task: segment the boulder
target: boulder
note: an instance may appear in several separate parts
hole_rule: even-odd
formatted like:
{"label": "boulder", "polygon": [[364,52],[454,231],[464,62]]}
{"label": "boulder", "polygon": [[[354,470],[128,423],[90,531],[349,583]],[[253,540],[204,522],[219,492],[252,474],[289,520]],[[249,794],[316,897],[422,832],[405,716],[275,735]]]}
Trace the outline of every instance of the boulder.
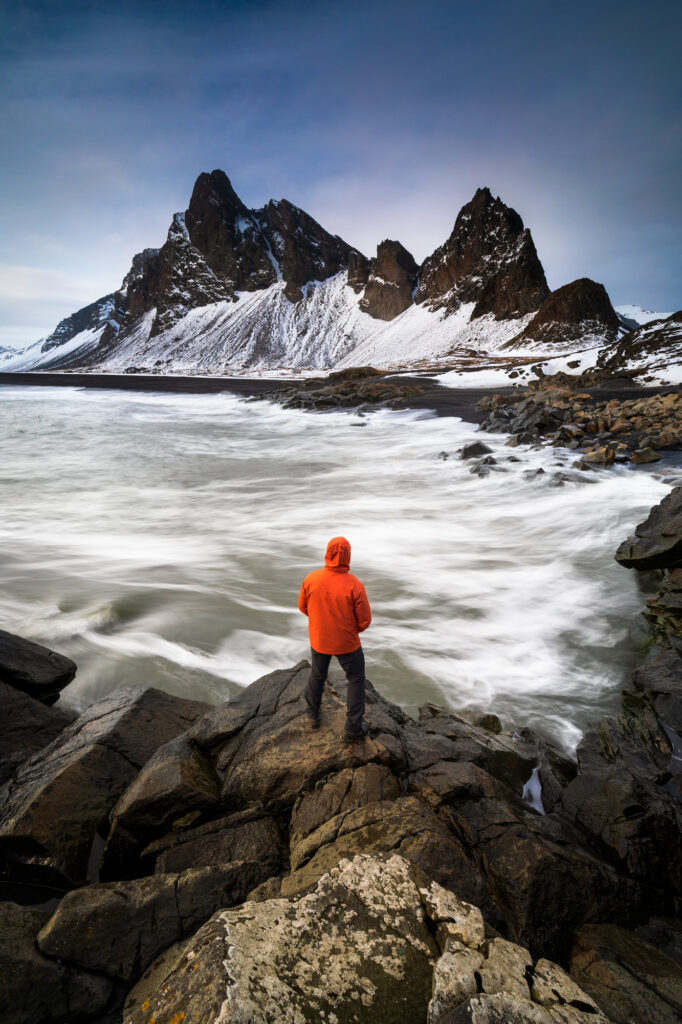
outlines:
{"label": "boulder", "polygon": [[49,707],[23,692],[0,682],[0,703],[3,709],[3,726],[0,735],[0,783],[4,782],[23,761],[52,742],[73,720],[75,716],[55,707]]}
{"label": "boulder", "polygon": [[106,832],[108,815],[118,798],[157,747],[193,724],[207,710],[207,705],[178,698],[154,689],[133,687],[118,691],[95,703],[53,741],[22,765],[0,791],[0,856],[5,877],[41,882],[69,888],[85,881],[93,842],[98,832]]}
{"label": "boulder", "polygon": [[633,451],[630,456],[630,459],[633,463],[644,464],[656,462],[661,460],[662,456],[655,451],[653,447],[649,446],[644,446]]}
{"label": "boulder", "polygon": [[105,1013],[114,989],[110,980],[56,961],[43,955],[36,945],[36,936],[49,917],[48,913],[21,906],[11,902],[0,902],[0,1020],[9,1024],[63,1024],[67,1021],[75,1023],[95,1020]]}
{"label": "boulder", "polygon": [[657,644],[648,653],[646,657],[633,674],[633,684],[636,689],[647,694],[651,700],[657,714],[661,720],[676,732],[682,734],[682,656],[676,647]]}
{"label": "boulder", "polygon": [[61,690],[73,679],[76,673],[76,664],[68,658],[41,645],[4,631],[0,629],[0,682],[20,690],[49,705],[55,703]]}
{"label": "boulder", "polygon": [[405,717],[398,707],[384,700],[368,682],[366,694],[366,718],[370,735],[363,741],[348,746],[341,743],[346,711],[346,680],[332,675],[325,689],[321,707],[321,728],[311,732],[303,695],[309,672],[309,664],[303,661],[291,669],[272,673],[257,681],[230,701],[206,715],[190,733],[190,738],[202,751],[214,753],[214,765],[222,779],[221,798],[224,804],[236,810],[260,802],[272,809],[291,807],[300,792],[310,788],[321,778],[347,767],[355,767],[368,762],[380,763],[399,770],[405,765],[400,733]]}
{"label": "boulder", "polygon": [[395,855],[379,860],[367,856],[344,862],[320,879],[314,891],[295,901],[278,899],[246,904],[242,908],[220,911],[200,930],[178,956],[169,957],[165,971],[154,968],[155,990],[145,980],[143,1001],[137,988],[132,989],[124,1011],[124,1024],[170,1024],[184,1018],[190,1006],[195,1020],[229,1020],[231,1024],[253,1024],[273,1020],[286,1024],[309,1020],[361,1021],[365,1024],[425,1020],[430,995],[432,971],[437,949],[427,923],[414,867]]}
{"label": "boulder", "polygon": [[633,932],[611,924],[588,924],[579,930],[570,959],[571,974],[580,986],[591,995],[614,1024],[629,1024],[633,1021],[645,1021],[649,1024],[677,1024],[682,1016],[682,966]]}
{"label": "boulder", "polygon": [[616,560],[625,567],[641,570],[673,568],[682,561],[682,485],[676,487],[657,505],[651,509],[647,518],[635,528],[634,535],[628,538],[621,544],[616,553]]}
{"label": "boulder", "polygon": [[469,459],[490,454],[492,450],[488,445],[480,441],[476,441],[466,445],[460,450],[460,459]]}
{"label": "boulder", "polygon": [[36,943],[43,954],[127,982],[136,980],[160,953],[181,938],[191,935],[220,908],[242,903],[250,889],[263,880],[262,866],[255,862],[237,862],[193,869],[177,874],[162,874],[132,881],[94,884],[67,893],[50,919],[42,926]]}

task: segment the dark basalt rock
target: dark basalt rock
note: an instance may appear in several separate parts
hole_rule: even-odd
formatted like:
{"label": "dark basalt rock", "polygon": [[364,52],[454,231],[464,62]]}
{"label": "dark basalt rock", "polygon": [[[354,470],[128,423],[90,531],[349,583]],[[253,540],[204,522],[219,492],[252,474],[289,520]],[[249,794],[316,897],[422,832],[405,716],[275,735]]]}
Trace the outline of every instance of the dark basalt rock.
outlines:
{"label": "dark basalt rock", "polygon": [[376,258],[371,260],[369,276],[360,303],[360,309],[376,319],[390,321],[403,312],[412,304],[414,291],[418,282],[419,268],[411,254],[398,241],[386,240],[378,245]]}
{"label": "dark basalt rock", "polygon": [[592,333],[609,342],[615,340],[621,324],[603,285],[583,277],[550,293],[525,329],[502,347],[512,348],[520,344],[537,343],[555,344],[560,342],[573,343]]}
{"label": "dark basalt rock", "polygon": [[157,690],[139,687],[121,690],[94,704],[49,745],[26,761],[0,790],[0,863],[4,877],[68,887],[84,883],[93,841],[99,830],[106,830],[108,814],[122,792],[133,780],[144,763],[159,745],[186,729],[207,709],[207,705],[174,697]]}
{"label": "dark basalt rock", "polygon": [[622,543],[616,553],[616,560],[627,568],[635,568],[640,570],[659,569],[670,569],[682,563],[682,485],[673,489],[660,503],[652,508],[646,520],[637,526],[634,534]]}
{"label": "dark basalt rock", "polygon": [[0,1020],[6,1024],[62,1024],[66,1021],[75,1022],[93,1021],[105,1013],[114,989],[112,982],[104,977],[56,961],[43,955],[36,946],[36,936],[49,918],[49,913],[20,906],[11,902],[0,902]]}
{"label": "dark basalt rock", "polygon": [[4,631],[0,629],[0,682],[23,691],[46,704],[51,705],[58,699],[60,691],[73,679],[76,673],[76,664],[68,658],[41,645]]}
{"label": "dark basalt rock", "polygon": [[422,263],[416,303],[426,302],[430,308],[454,312],[462,303],[475,302],[472,319],[489,313],[497,319],[516,318],[538,309],[550,291],[529,230],[524,228],[520,216],[498,198],[493,198],[488,188],[480,188],[470,202],[461,209],[449,240]]}
{"label": "dark basalt rock", "polygon": [[355,250],[351,250],[348,259],[348,285],[357,293],[362,292],[368,280],[369,274],[370,261],[362,254]]}
{"label": "dark basalt rock", "polygon": [[13,687],[0,683],[0,704],[3,710],[3,723],[0,732],[0,783],[5,781],[24,760],[53,741],[76,717],[55,707],[49,707]]}
{"label": "dark basalt rock", "polygon": [[178,940],[192,934],[220,908],[242,903],[251,889],[263,880],[263,868],[258,862],[238,862],[193,868],[178,874],[161,874],[133,881],[95,884],[67,893],[50,919],[43,926],[37,938],[37,945],[43,954],[127,982],[135,981],[162,951]]}
{"label": "dark basalt rock", "polygon": [[589,924],[580,929],[571,956],[571,973],[581,987],[591,995],[614,1024],[630,1024],[634,1021],[645,1021],[649,1024],[677,1024],[682,1016],[682,969],[679,964],[633,932],[614,925]]}

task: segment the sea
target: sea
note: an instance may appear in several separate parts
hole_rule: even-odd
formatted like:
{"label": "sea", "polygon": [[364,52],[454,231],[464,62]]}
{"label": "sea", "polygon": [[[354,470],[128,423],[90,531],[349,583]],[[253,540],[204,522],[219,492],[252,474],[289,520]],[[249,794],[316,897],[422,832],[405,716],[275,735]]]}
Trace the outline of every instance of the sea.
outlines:
{"label": "sea", "polygon": [[[62,388],[0,387],[0,625],[72,657],[79,669],[60,702],[77,713],[117,688],[143,684],[217,705],[269,671],[293,665],[309,655],[306,618],[297,611],[298,588],[307,572],[322,565],[327,540],[343,534],[352,546],[351,570],[365,583],[374,619],[363,638],[368,677],[382,693],[415,717],[424,701],[452,709],[480,709],[498,714],[508,729],[530,726],[570,752],[602,715],[614,713],[646,635],[641,611],[656,579],[622,568],[613,558],[619,544],[670,489],[672,466],[621,466],[588,472],[575,468],[578,454],[562,449],[506,446],[504,435],[481,434],[474,424],[421,411],[309,413],[229,395],[183,395]],[[485,476],[458,452],[474,440],[485,440],[496,459]]]}

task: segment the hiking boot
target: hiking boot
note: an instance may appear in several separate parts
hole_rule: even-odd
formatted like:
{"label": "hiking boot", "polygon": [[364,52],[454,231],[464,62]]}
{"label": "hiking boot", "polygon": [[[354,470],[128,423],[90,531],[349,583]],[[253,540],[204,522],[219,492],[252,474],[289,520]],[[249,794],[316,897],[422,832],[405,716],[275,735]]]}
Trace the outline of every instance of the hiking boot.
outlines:
{"label": "hiking boot", "polygon": [[359,732],[350,732],[347,728],[344,732],[343,737],[343,742],[348,744],[360,741],[365,739],[369,732],[369,727],[364,720],[361,724],[361,728]]}
{"label": "hiking boot", "polygon": [[307,717],[308,717],[309,728],[314,731],[319,730],[320,726],[320,714],[318,713],[309,712]]}

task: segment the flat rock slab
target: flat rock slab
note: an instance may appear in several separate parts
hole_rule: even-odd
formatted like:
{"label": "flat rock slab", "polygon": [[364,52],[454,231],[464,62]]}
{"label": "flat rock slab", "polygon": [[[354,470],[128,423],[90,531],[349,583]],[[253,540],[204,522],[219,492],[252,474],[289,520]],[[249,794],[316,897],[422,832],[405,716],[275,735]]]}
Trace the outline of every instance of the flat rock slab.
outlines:
{"label": "flat rock slab", "polygon": [[180,699],[157,690],[134,687],[121,690],[94,704],[49,745],[25,762],[0,790],[0,856],[6,877],[71,887],[84,883],[92,844],[98,829],[106,829],[108,815],[118,798],[157,747],[193,724],[206,710],[206,704]]}
{"label": "flat rock slab", "polygon": [[91,885],[68,893],[38,936],[38,945],[43,954],[128,982],[137,979],[160,952],[182,938],[190,935],[220,908],[242,903],[249,891],[263,880],[263,868],[256,862],[236,862],[232,864],[193,869],[179,874],[166,874],[130,881]]}
{"label": "flat rock slab", "polygon": [[47,704],[52,704],[57,700],[60,692],[75,676],[77,668],[76,664],[68,658],[41,645],[10,633],[0,630],[0,682],[7,684],[25,692]]}
{"label": "flat rock slab", "polygon": [[346,1024],[385,1024],[389,1021],[425,1021],[430,994],[433,963],[439,953],[431,936],[413,869],[404,859],[394,856],[381,861],[367,856],[344,862],[318,882],[315,891],[297,901],[276,899],[219,912],[193,937],[178,959],[169,956],[170,971],[158,971],[155,992],[149,993],[148,979],[144,984],[144,998],[133,988],[123,1012],[124,1024],[168,1024],[182,1020],[183,1024],[201,1024],[219,1019],[235,1024],[263,1024],[267,1021],[290,1024],[311,1020],[342,1021]]}
{"label": "flat rock slab", "polygon": [[113,990],[112,984],[109,980],[58,962],[43,955],[36,946],[36,936],[47,920],[49,914],[9,902],[0,902],[0,1021],[7,1024],[62,1024],[66,1021],[90,1020],[104,1013]]}
{"label": "flat rock slab", "polygon": [[73,721],[75,716],[55,707],[49,707],[25,693],[0,682],[0,705],[3,710],[3,722],[0,734],[0,783],[5,781],[23,761],[53,741]]}

